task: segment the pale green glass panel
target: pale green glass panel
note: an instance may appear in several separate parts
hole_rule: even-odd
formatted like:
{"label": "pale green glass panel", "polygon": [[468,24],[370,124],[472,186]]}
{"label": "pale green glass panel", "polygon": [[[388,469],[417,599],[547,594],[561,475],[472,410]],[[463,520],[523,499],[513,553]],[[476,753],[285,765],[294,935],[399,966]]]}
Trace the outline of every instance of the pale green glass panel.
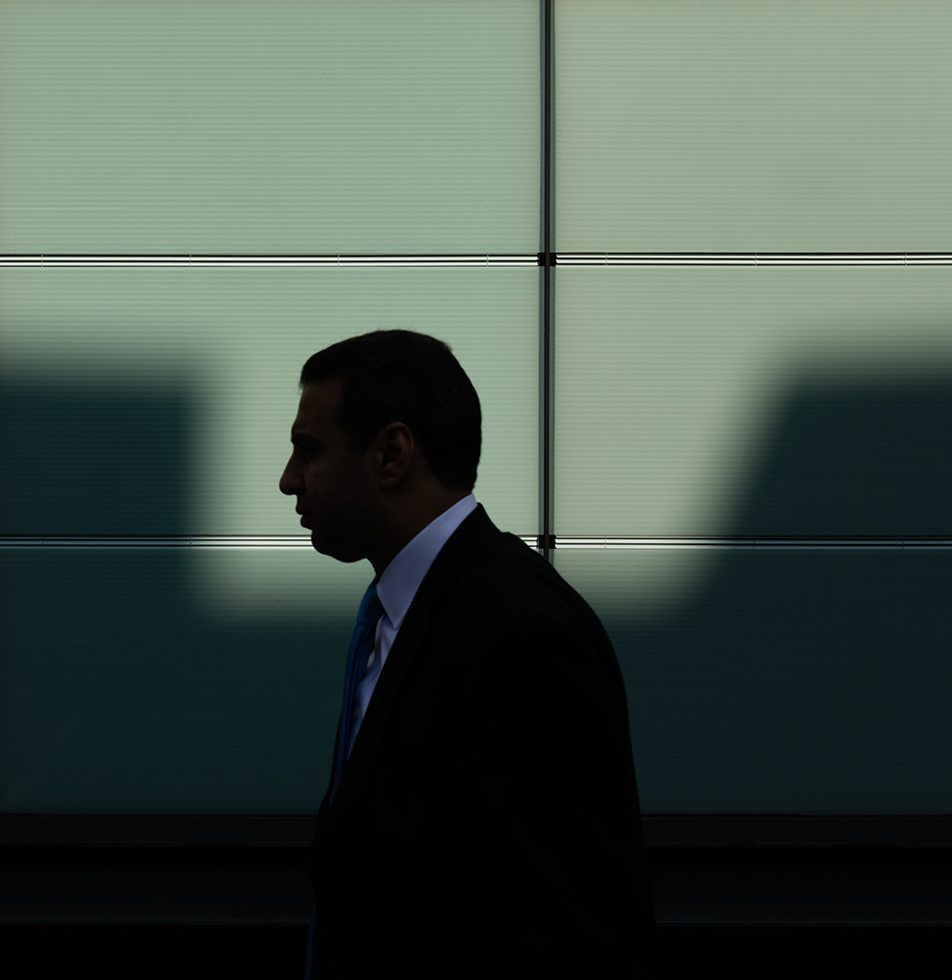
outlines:
{"label": "pale green glass panel", "polygon": [[20,253],[448,253],[534,252],[538,251],[540,147],[539,9],[536,0],[446,3],[441,0],[191,0],[43,0],[0,0],[0,251]]}
{"label": "pale green glass panel", "polygon": [[[0,810],[16,812],[157,813],[181,812],[314,813],[327,788],[340,705],[348,642],[362,594],[374,575],[368,561],[344,565],[306,548],[265,549],[129,548],[45,548],[0,549]],[[214,565],[228,565],[231,577],[245,583],[238,593],[259,598],[257,602],[211,596],[202,581]]]}
{"label": "pale green glass panel", "polygon": [[645,813],[944,814],[952,807],[952,725],[948,709],[952,680],[947,640],[952,626],[952,553],[949,549],[801,548],[754,549],[681,547],[611,551],[555,551],[555,567],[594,607],[612,639],[624,675],[641,805]]}
{"label": "pale green glass panel", "polygon": [[952,148],[952,6],[945,0],[716,0],[639,0],[560,0],[555,9],[556,81],[555,96],[557,247],[560,251],[947,251],[952,220],[952,190],[948,162]]}
{"label": "pale green glass panel", "polygon": [[563,535],[952,534],[952,454],[948,453],[952,412],[952,270],[948,267],[750,267],[563,267],[556,269],[554,531]]}
{"label": "pale green glass panel", "polygon": [[5,534],[303,534],[291,500],[277,490],[290,450],[290,428],[297,410],[300,367],[313,352],[346,337],[378,329],[401,328],[432,334],[449,343],[478,391],[483,411],[483,449],[475,493],[499,526],[519,534],[536,534],[538,523],[538,271],[534,268],[58,268],[5,269],[0,275],[0,435],[4,479],[0,484],[0,527]]}

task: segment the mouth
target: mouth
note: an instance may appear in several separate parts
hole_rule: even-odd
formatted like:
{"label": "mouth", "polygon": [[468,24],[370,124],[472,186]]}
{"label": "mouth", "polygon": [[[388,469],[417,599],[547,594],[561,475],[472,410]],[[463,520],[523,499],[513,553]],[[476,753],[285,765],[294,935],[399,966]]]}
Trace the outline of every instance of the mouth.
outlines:
{"label": "mouth", "polygon": [[306,527],[310,527],[310,511],[301,515],[300,520],[301,526]]}

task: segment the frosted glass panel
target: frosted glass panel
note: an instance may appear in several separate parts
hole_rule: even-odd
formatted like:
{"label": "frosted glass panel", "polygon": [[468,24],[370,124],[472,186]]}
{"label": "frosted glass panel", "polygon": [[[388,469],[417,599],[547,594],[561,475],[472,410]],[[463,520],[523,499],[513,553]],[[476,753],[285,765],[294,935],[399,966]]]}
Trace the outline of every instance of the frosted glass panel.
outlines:
{"label": "frosted glass panel", "polygon": [[556,79],[556,247],[561,251],[949,251],[952,220],[952,189],[948,161],[952,146],[952,6],[945,0],[797,0],[793,2],[677,0],[559,0],[555,9]]}
{"label": "frosted glass panel", "polygon": [[947,708],[952,682],[947,640],[952,626],[952,554],[947,549],[687,548],[619,551],[555,551],[555,566],[596,609],[610,635],[624,673],[641,804],[646,813],[865,813],[944,814],[952,807],[952,722]]}
{"label": "frosted glass panel", "polygon": [[[369,562],[344,565],[307,549],[66,548],[0,548],[0,670],[0,730],[4,760],[0,772],[0,810],[19,812],[200,812],[315,813],[327,787],[340,706],[348,642],[362,594],[374,575]],[[219,560],[246,583],[239,593],[259,601],[212,602],[205,587],[202,560]],[[292,601],[306,592],[307,604]]]}
{"label": "frosted glass panel", "polygon": [[475,493],[499,526],[519,534],[535,534],[538,526],[538,274],[536,268],[180,268],[33,268],[0,271],[0,534],[303,534],[292,502],[277,490],[290,449],[290,431],[299,398],[297,383],[302,363],[315,351],[345,337],[378,329],[403,328],[432,334],[449,343],[480,394],[484,418],[483,451]]}
{"label": "frosted glass panel", "polygon": [[558,268],[556,290],[554,531],[563,535],[952,534],[952,455],[949,451],[952,410],[952,268],[900,267]]}
{"label": "frosted glass panel", "polygon": [[540,146],[539,10],[537,0],[492,0],[450,4],[437,0],[193,0],[184,3],[161,0],[0,0],[0,251],[31,253],[224,253],[265,252],[360,253],[531,252],[538,251]]}

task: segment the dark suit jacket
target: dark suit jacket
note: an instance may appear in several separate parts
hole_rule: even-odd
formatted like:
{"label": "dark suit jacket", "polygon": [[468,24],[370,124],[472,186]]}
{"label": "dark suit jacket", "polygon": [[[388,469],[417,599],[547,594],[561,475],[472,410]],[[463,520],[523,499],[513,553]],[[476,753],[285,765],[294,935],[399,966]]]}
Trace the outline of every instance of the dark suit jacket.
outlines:
{"label": "dark suit jacket", "polygon": [[610,642],[594,612],[545,560],[515,536],[498,531],[481,506],[462,523],[437,556],[410,607],[382,671],[332,805],[325,799],[318,816],[309,863],[320,930],[316,963],[319,978],[383,977],[406,972],[413,977],[644,977],[653,954],[654,914],[643,841],[623,682]]}

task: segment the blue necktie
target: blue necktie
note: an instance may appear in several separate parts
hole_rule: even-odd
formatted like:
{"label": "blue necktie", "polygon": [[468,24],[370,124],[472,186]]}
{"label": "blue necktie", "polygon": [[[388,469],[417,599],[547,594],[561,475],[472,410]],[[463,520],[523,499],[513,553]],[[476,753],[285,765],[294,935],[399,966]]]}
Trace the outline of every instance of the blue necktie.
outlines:
{"label": "blue necktie", "polygon": [[[365,592],[358,612],[356,625],[350,643],[345,678],[344,696],[339,729],[334,781],[331,792],[332,802],[341,778],[355,727],[354,715],[357,689],[366,672],[368,659],[374,648],[376,623],[385,612],[372,583]],[[321,943],[316,905],[313,905],[308,937],[305,978],[310,980],[314,979],[319,947]]]}
{"label": "blue necktie", "polygon": [[376,592],[375,584],[371,584],[366,591],[360,605],[355,628],[350,643],[345,679],[344,697],[339,732],[334,782],[331,793],[331,802],[334,797],[348,756],[355,729],[356,691],[366,672],[368,659],[374,648],[376,623],[385,612]]}

